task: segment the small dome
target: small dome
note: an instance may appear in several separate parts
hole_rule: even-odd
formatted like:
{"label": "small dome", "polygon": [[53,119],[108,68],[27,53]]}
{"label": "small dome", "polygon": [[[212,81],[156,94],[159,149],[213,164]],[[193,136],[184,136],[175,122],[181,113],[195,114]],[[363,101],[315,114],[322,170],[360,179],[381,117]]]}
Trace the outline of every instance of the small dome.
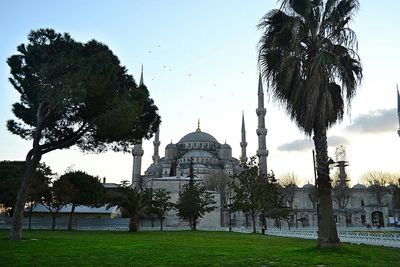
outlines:
{"label": "small dome", "polygon": [[231,146],[229,144],[225,143],[226,144],[221,145],[221,149],[231,149]]}
{"label": "small dome", "polygon": [[166,146],[166,149],[176,149],[176,145],[171,142],[171,143]]}
{"label": "small dome", "polygon": [[309,189],[314,188],[316,187],[312,184],[308,183],[306,184],[301,188],[305,189]]}
{"label": "small dome", "polygon": [[186,135],[179,141],[179,143],[188,142],[211,142],[218,143],[218,141],[211,135],[207,133],[199,131],[195,131],[197,132],[193,132]]}
{"label": "small dome", "polygon": [[367,186],[358,183],[358,184],[355,185],[351,188],[356,189],[365,189],[366,187]]}

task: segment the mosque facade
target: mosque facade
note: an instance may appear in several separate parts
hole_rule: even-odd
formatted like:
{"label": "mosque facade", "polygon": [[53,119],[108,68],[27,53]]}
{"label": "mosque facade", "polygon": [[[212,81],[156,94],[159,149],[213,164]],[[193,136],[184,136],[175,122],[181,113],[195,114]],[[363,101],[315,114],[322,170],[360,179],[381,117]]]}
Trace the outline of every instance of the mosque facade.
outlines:
{"label": "mosque facade", "polygon": [[[192,159],[196,178],[199,182],[208,176],[219,175],[231,176],[241,172],[241,163],[247,163],[246,147],[247,147],[244,116],[242,116],[241,143],[241,154],[239,159],[232,157],[232,150],[229,144],[219,142],[210,134],[201,130],[200,121],[196,130],[183,136],[177,143],[171,143],[166,146],[164,157],[160,157],[159,152],[160,143],[159,139],[160,131],[155,134],[154,143],[153,162],[144,172],[141,176],[141,159],[143,155],[143,151],[141,143],[135,145],[132,151],[133,161],[132,184],[140,188],[146,187],[163,188],[171,193],[171,201],[175,203],[178,199],[181,186],[189,181],[188,177],[190,161]],[[386,194],[382,203],[377,204],[373,193],[363,185],[358,184],[351,188],[347,206],[341,208],[333,201],[335,219],[339,227],[352,226],[362,227],[371,226],[389,226],[397,223],[400,219],[400,210],[393,207],[393,196]],[[300,188],[296,186],[293,201],[289,205],[294,211],[291,220],[287,222],[293,227],[318,227],[318,205],[311,197],[315,189],[314,185],[307,184]],[[230,222],[232,226],[241,227],[250,227],[251,222],[246,214],[238,212],[230,214],[221,206],[220,196],[219,192],[214,192],[217,208],[203,217],[199,222],[199,226],[214,227],[228,226]],[[256,112],[258,119],[258,127],[256,131],[258,138],[258,146],[257,153],[260,173],[267,173],[267,162],[268,152],[266,144],[267,130],[265,126],[265,120],[266,110],[264,106],[264,97],[262,81],[260,76],[258,86],[258,105]],[[170,211],[165,220],[165,226],[182,226],[187,224],[180,221],[175,211]],[[274,220],[268,220],[268,227],[278,226]],[[143,226],[150,226],[150,221],[143,220]],[[143,75],[139,81],[143,84]]]}

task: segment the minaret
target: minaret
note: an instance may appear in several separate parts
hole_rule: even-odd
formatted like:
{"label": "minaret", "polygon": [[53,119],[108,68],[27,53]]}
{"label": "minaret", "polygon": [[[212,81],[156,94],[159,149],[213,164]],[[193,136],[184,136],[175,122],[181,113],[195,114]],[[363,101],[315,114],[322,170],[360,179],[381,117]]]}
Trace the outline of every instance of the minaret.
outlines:
{"label": "minaret", "polygon": [[160,132],[159,127],[157,131],[155,134],[155,138],[153,142],[154,148],[154,153],[152,157],[153,161],[154,164],[159,163],[160,159],[159,154],[159,145],[160,147],[159,134]]}
{"label": "minaret", "polygon": [[140,79],[139,86],[143,86],[144,85],[143,78],[143,65],[142,63],[141,70],[141,74]]}
{"label": "minaret", "polygon": [[144,153],[144,151],[142,148],[142,139],[139,143],[135,144],[133,150],[132,149],[133,161],[133,165],[132,182],[132,186],[137,187],[135,188],[141,189],[141,165],[142,157]]}
{"label": "minaret", "polygon": [[396,83],[397,93],[397,110],[398,116],[399,126],[398,133],[400,137],[400,96],[398,86]]}
{"label": "minaret", "polygon": [[267,130],[265,127],[265,120],[266,110],[264,107],[264,98],[263,87],[262,83],[261,74],[259,75],[258,94],[258,108],[256,109],[256,113],[258,117],[258,127],[256,132],[258,136],[258,146],[257,155],[259,159],[259,170],[260,174],[267,174],[267,161],[268,151],[266,148],[266,138]]}
{"label": "minaret", "polygon": [[[133,150],[132,149],[133,161],[132,182],[132,186],[138,188],[136,189],[141,189],[142,185],[141,184],[141,163],[144,152],[142,148],[142,140],[139,140],[141,141],[136,144],[135,143]],[[141,74],[140,79],[139,86],[143,86],[144,85],[143,76],[143,66],[142,64],[141,70]]]}
{"label": "minaret", "polygon": [[246,149],[247,145],[246,138],[245,124],[244,117],[244,111],[242,114],[242,120],[241,137],[241,143],[240,141],[241,150],[240,163],[243,164],[247,163]]}

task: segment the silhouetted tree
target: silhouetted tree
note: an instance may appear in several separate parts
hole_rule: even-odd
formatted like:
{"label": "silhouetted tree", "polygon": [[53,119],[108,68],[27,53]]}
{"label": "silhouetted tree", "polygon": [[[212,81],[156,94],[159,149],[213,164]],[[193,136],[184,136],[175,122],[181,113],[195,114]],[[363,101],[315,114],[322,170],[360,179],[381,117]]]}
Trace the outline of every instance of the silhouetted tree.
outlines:
{"label": "silhouetted tree", "polygon": [[29,34],[28,39],[29,43],[18,46],[18,53],[10,57],[7,61],[11,71],[10,82],[20,95],[20,102],[13,104],[13,113],[20,121],[8,120],[7,125],[8,130],[24,139],[32,140],[32,147],[26,155],[26,167],[22,182],[17,197],[10,235],[11,239],[20,239],[22,235],[22,221],[24,208],[33,175],[43,155],[57,149],[64,149],[76,145],[84,151],[91,151],[100,152],[110,149],[117,151],[128,151],[132,144],[144,137],[148,138],[157,130],[160,119],[157,113],[157,109],[149,95],[147,88],[143,85],[137,86],[132,76],[128,74],[126,68],[121,65],[118,59],[107,46],[94,40],[84,43],[77,42],[71,38],[69,34],[60,34],[51,29],[40,29]]}
{"label": "silhouetted tree", "polygon": [[278,178],[280,186],[282,186],[283,190],[283,194],[285,199],[285,201],[288,205],[288,206],[293,208],[293,204],[295,195],[295,191],[297,187],[299,182],[299,178],[293,173],[287,173],[283,175]]}
{"label": "silhouetted tree", "polygon": [[395,180],[395,176],[392,174],[387,172],[379,171],[371,171],[366,173],[361,176],[361,183],[362,183],[367,186],[371,193],[373,193],[375,197],[376,203],[378,205],[383,205],[383,201],[382,201],[385,195],[389,193],[389,191],[387,187],[390,183],[390,182]]}
{"label": "silhouetted tree", "polygon": [[[67,203],[63,202],[62,200],[57,194],[54,190],[54,182],[52,183],[47,185],[44,196],[43,197],[41,201],[41,203],[49,212],[52,218],[52,225],[51,230],[55,230],[56,225],[56,221],[59,212]],[[59,189],[55,191],[64,191],[63,189],[59,188]],[[59,184],[58,187],[62,186],[62,184]]]}
{"label": "silhouetted tree", "polygon": [[157,216],[157,217],[160,221],[160,230],[163,231],[163,222],[167,213],[173,208],[174,204],[170,202],[171,196],[170,191],[169,193],[166,189],[160,188],[151,191],[151,204],[150,209],[149,211],[151,215],[153,214]]}
{"label": "silhouetted tree", "polygon": [[216,203],[212,194],[202,183],[196,183],[194,180],[195,177],[193,169],[193,159],[191,159],[190,164],[189,173],[188,177],[190,178],[188,183],[182,186],[180,191],[178,200],[175,206],[178,212],[177,214],[181,220],[187,220],[189,223],[192,230],[196,230],[197,226],[197,221],[205,215],[203,214],[213,211],[215,208],[214,204]]}
{"label": "silhouetted tree", "polygon": [[81,171],[71,171],[73,172],[68,172],[61,176],[54,184],[54,189],[57,195],[61,202],[71,204],[71,208],[68,226],[67,230],[72,230],[72,224],[75,208],[82,205],[94,207],[99,206],[103,204],[105,199],[105,190],[98,178]]}
{"label": "silhouetted tree", "polygon": [[[25,161],[0,161],[0,203],[2,203],[8,211],[9,215],[13,217],[13,209],[22,180],[26,165]],[[44,193],[45,187],[50,181],[51,171],[49,167],[42,163],[38,167],[33,176],[32,180],[32,184],[29,189],[28,200],[29,204],[28,208],[29,222],[30,222],[31,215],[32,210],[36,204],[36,203],[40,201]],[[30,229],[30,223],[29,224]]]}
{"label": "silhouetted tree", "polygon": [[264,31],[259,43],[259,64],[262,76],[269,82],[271,93],[276,100],[285,107],[290,117],[306,135],[312,136],[316,150],[317,172],[318,176],[317,184],[320,213],[318,243],[320,247],[336,247],[340,245],[333,213],[330,178],[329,173],[327,145],[327,129],[343,118],[345,102],[349,106],[355,94],[357,86],[362,77],[362,67],[358,56],[356,52],[357,42],[355,33],[350,29],[349,25],[359,5],[357,0],[282,0],[280,9],[270,11],[261,20],[258,27]]}
{"label": "silhouetted tree", "polygon": [[333,199],[334,201],[337,205],[339,209],[339,212],[344,214],[346,219],[346,228],[348,225],[348,214],[346,208],[349,202],[351,194],[351,190],[348,185],[348,181],[346,180],[341,180],[338,175],[335,175],[333,179],[332,184]]}
{"label": "silhouetted tree", "polygon": [[114,196],[110,198],[106,208],[108,209],[116,205],[121,211],[122,215],[130,218],[129,225],[129,231],[134,232],[138,231],[140,227],[140,221],[142,217],[146,214],[151,205],[151,192],[149,189],[141,190],[135,188],[130,185],[126,183],[122,183],[118,189],[115,192]]}

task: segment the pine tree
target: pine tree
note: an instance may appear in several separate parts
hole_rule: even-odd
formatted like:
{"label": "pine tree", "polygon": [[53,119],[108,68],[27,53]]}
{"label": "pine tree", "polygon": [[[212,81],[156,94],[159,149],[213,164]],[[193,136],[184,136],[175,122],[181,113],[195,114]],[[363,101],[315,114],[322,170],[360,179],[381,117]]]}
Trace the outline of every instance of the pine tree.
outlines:
{"label": "pine tree", "polygon": [[210,212],[216,208],[214,205],[216,203],[212,194],[204,185],[199,183],[195,183],[194,178],[195,178],[193,166],[193,159],[191,159],[189,173],[188,177],[190,178],[188,183],[183,186],[179,194],[179,198],[176,204],[176,208],[178,211],[178,215],[181,220],[187,220],[189,223],[192,230],[196,230],[197,225],[197,221],[205,215],[203,214]]}

